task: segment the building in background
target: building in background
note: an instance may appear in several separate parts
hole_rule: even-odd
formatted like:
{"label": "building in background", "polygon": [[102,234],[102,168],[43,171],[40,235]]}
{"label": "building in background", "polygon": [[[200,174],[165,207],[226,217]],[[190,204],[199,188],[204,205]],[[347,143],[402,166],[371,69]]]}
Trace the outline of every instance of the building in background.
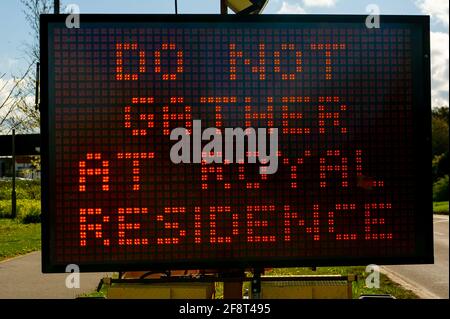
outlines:
{"label": "building in background", "polygon": [[[38,156],[16,156],[16,177],[28,179],[40,179],[40,165],[36,164],[40,161]],[[11,156],[0,157],[0,178],[12,178],[12,160]]]}

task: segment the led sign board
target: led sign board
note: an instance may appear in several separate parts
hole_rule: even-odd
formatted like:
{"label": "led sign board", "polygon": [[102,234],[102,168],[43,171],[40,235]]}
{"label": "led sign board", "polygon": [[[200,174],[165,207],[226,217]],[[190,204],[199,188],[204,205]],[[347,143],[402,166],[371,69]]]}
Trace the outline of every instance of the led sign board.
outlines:
{"label": "led sign board", "polygon": [[[78,264],[82,271],[229,267],[415,263],[425,263],[433,260],[430,161],[430,122],[429,31],[427,17],[381,16],[381,28],[368,29],[363,16],[238,16],[81,15],[79,28],[66,28],[64,16],[43,16],[41,20],[42,101],[43,205],[43,270],[49,272],[64,271],[66,264]],[[226,130],[239,128],[257,131],[258,148],[251,148],[251,138],[245,137],[243,161],[232,161],[226,154]],[[175,162],[170,153],[179,141],[171,136],[176,128],[185,129],[185,147],[174,153],[184,153],[184,160]],[[262,146],[269,146],[270,137],[276,137],[272,157],[264,161]],[[207,129],[216,133],[216,148],[208,148]],[[231,139],[231,150],[237,147],[238,141]]]}

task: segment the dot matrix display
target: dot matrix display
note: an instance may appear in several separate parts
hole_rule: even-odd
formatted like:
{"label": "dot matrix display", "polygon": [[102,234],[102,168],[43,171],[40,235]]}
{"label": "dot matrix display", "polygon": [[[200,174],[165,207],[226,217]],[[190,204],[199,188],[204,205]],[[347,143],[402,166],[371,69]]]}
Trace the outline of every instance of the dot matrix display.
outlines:
{"label": "dot matrix display", "polygon": [[[47,22],[44,52],[44,85],[48,90],[42,130],[48,144],[43,150],[44,154],[45,270],[54,271],[74,262],[85,269],[149,269],[153,267],[180,268],[339,264],[356,264],[360,262],[425,262],[430,260],[429,207],[418,204],[418,193],[428,202],[429,187],[420,170],[429,170],[422,159],[427,152],[428,101],[418,106],[418,87],[427,87],[423,57],[427,49],[422,23],[383,22],[380,29],[366,29],[363,17],[351,22],[332,23],[331,18],[319,17],[317,21],[301,22],[300,18],[260,17],[247,22],[244,18],[194,17],[186,18],[152,16],[145,22],[119,16],[106,18],[82,16],[80,29],[69,29],[61,22]],[[201,120],[202,128],[215,127],[224,134],[224,128],[278,128],[278,171],[274,174],[259,174],[260,163],[172,163],[170,131],[183,126],[192,134],[192,120]],[[246,157],[258,155],[247,152]]]}

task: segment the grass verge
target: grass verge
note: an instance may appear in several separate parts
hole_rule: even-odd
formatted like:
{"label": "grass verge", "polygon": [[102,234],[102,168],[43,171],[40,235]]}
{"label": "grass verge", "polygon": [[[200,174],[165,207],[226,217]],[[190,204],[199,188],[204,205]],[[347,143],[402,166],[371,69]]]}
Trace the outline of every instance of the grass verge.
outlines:
{"label": "grass verge", "polygon": [[[391,280],[383,274],[380,274],[380,289],[371,288],[367,288],[365,284],[365,278],[367,274],[365,271],[365,266],[354,266],[352,267],[321,267],[313,271],[309,268],[275,268],[268,272],[266,272],[266,275],[276,275],[280,276],[299,275],[347,275],[352,274],[358,276],[358,280],[353,283],[353,298],[355,299],[359,298],[362,294],[388,294],[393,296],[398,299],[416,299],[418,298],[413,292],[406,289]],[[105,285],[100,292],[93,292],[82,295],[81,297],[94,298],[105,298],[107,294],[107,289]],[[218,281],[215,285],[215,299],[223,299],[223,283]],[[244,282],[243,288],[243,292],[250,291],[250,282]],[[117,278],[117,274],[114,272],[113,277]]]}
{"label": "grass verge", "polygon": [[440,202],[433,202],[433,212],[436,214],[449,214],[449,201],[444,201]]}
{"label": "grass verge", "polygon": [[[17,219],[21,222],[25,224],[32,223],[40,223],[41,207],[41,201],[33,199],[18,199],[16,203],[16,209]],[[0,218],[10,218],[12,209],[11,206],[11,200],[0,200]]]}
{"label": "grass verge", "polygon": [[365,272],[365,266],[353,266],[349,267],[318,267],[315,272],[308,268],[282,268],[274,269],[267,274],[274,275],[346,275],[350,274],[357,275],[358,280],[353,283],[353,298],[358,298],[364,294],[389,294],[398,299],[414,299],[418,298],[413,292],[406,289],[389,279],[388,277],[381,273],[380,276],[380,288],[368,288],[365,284],[365,278],[369,274]]}
{"label": "grass verge", "polygon": [[[314,272],[309,268],[275,268],[267,272],[266,275],[276,275],[280,276],[299,275],[345,275],[352,274],[358,276],[358,280],[354,282],[352,287],[353,297],[355,300],[364,294],[389,294],[398,299],[414,299],[419,298],[413,292],[406,289],[391,280],[383,274],[380,274],[380,289],[371,288],[367,288],[365,284],[365,279],[368,274],[365,271],[365,266],[353,266],[351,267],[318,267]],[[223,298],[223,283],[216,283],[216,298],[220,299]],[[245,282],[243,286],[244,292],[247,288],[250,292],[250,282]]]}
{"label": "grass verge", "polygon": [[23,224],[16,220],[4,219],[0,219],[0,260],[2,260],[23,254],[37,250],[39,250],[41,246],[41,224]]}

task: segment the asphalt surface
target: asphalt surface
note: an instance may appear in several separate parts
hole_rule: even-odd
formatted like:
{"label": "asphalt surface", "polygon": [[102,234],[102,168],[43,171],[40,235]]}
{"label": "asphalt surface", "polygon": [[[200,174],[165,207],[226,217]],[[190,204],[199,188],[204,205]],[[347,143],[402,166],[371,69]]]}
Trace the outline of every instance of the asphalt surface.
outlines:
{"label": "asphalt surface", "polygon": [[440,298],[445,299],[449,298],[449,215],[434,215],[434,249],[435,263],[430,265],[405,265],[387,266],[383,267],[383,271],[393,280],[405,287],[414,291],[420,298],[433,299]]}
{"label": "asphalt surface", "polygon": [[36,299],[34,298],[47,299],[51,298],[60,299],[71,299],[76,297],[81,294],[91,292],[95,290],[101,278],[106,277],[107,273],[80,273],[80,288],[68,289],[65,284],[67,274],[41,274],[41,252],[39,251],[22,256],[0,262],[0,299]]}
{"label": "asphalt surface", "polygon": [[[34,252],[29,254],[0,262],[0,299],[31,298],[47,298],[68,299],[75,298],[81,294],[94,291],[101,278],[112,275],[107,273],[81,273],[80,278],[80,288],[68,289],[65,285],[67,274],[41,274],[41,257],[40,252]],[[421,298],[449,298],[449,216],[434,215],[435,261],[434,265],[414,265],[386,266],[382,270],[393,280],[413,291]]]}

